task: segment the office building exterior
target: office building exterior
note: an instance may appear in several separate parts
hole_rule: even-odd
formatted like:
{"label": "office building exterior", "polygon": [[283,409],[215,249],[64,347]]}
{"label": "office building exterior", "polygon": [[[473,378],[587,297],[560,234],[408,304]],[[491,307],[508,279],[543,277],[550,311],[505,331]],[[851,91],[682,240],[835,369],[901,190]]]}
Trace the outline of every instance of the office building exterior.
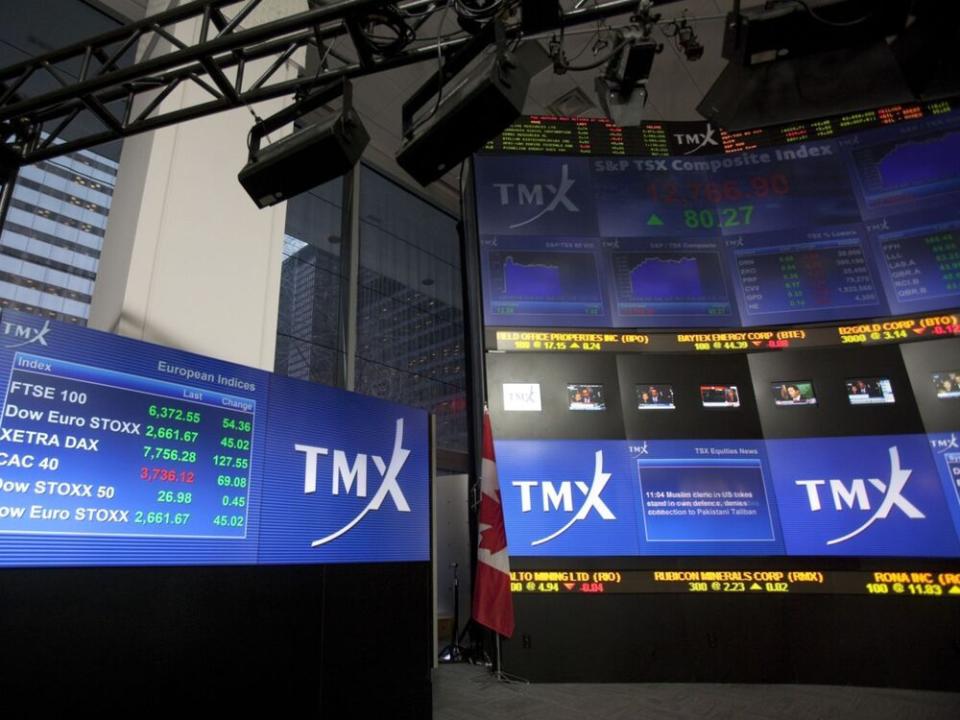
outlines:
{"label": "office building exterior", "polygon": [[118,169],[116,161],[90,151],[81,151],[24,167],[20,171],[0,240],[0,307],[29,312],[86,326]]}

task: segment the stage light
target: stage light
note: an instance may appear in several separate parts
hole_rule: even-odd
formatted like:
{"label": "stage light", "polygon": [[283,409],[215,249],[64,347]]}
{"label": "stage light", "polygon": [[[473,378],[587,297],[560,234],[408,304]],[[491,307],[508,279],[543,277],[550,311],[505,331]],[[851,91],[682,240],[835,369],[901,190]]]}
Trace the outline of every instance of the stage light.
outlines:
{"label": "stage light", "polygon": [[[531,76],[550,64],[550,59],[536,41],[527,41],[514,52],[507,51],[502,25],[496,20],[489,23],[470,42],[454,55],[405,102],[403,108],[404,141],[396,157],[398,164],[423,186],[433,182],[500,133],[521,115]],[[434,96],[436,101],[428,111],[422,110]]]}
{"label": "stage light", "polygon": [[[240,183],[260,208],[271,206],[345,174],[356,164],[369,141],[369,136],[359,116],[353,108],[351,84],[347,81],[340,86],[322,89],[300,100],[295,104],[256,124],[251,131],[249,146],[249,160],[238,176]],[[343,108],[334,118],[299,130],[261,150],[259,146],[261,137],[343,94]]]}
{"label": "stage light", "polygon": [[893,0],[881,3],[870,0],[791,0],[732,12],[728,15],[722,55],[730,61],[696,109],[706,118],[728,129],[735,130],[806,120],[860,109],[909,101],[913,96],[886,38],[902,33],[907,21],[908,0]]}
{"label": "stage light", "polygon": [[870,45],[878,40],[897,35],[906,25],[910,0],[890,0],[883,2],[872,0],[785,0],[777,3],[767,3],[728,14],[722,50],[723,57],[743,65],[755,65],[770,61],[788,61],[792,58],[826,51]]}
{"label": "stage light", "polygon": [[696,61],[702,58],[704,52],[704,48],[696,34],[693,28],[688,25],[685,20],[676,24],[676,41],[688,61]]}
{"label": "stage light", "polygon": [[496,16],[504,6],[504,0],[451,0],[452,6],[457,15],[458,24],[463,30],[471,34],[477,34],[484,28],[486,24]]}
{"label": "stage light", "polygon": [[642,121],[647,98],[646,84],[656,55],[662,50],[662,45],[652,41],[642,32],[630,30],[619,32],[615,44],[615,49],[602,75],[596,78],[595,85],[599,104],[608,118],[618,125],[636,125]]}
{"label": "stage light", "polygon": [[934,0],[918,0],[911,8],[912,21],[904,32],[892,43],[891,48],[897,58],[909,86],[918,100],[931,100],[948,98],[960,95],[960,54],[954,50],[960,45],[960,2],[945,3]]}

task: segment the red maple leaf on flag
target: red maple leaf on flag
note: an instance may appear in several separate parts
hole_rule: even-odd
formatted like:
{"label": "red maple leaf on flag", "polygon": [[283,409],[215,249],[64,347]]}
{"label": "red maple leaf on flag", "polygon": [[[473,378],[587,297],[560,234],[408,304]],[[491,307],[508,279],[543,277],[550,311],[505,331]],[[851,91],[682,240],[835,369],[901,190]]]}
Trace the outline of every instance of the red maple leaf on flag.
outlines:
{"label": "red maple leaf on flag", "polygon": [[480,537],[479,548],[489,550],[492,554],[507,549],[507,542],[499,491],[497,491],[497,503],[482,502],[478,514],[478,524],[480,528]]}

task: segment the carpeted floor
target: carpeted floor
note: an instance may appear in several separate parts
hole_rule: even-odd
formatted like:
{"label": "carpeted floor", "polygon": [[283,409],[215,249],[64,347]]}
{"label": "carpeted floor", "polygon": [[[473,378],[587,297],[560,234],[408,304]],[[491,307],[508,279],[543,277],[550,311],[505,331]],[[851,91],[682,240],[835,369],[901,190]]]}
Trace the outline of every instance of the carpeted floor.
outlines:
{"label": "carpeted floor", "polygon": [[533,684],[496,682],[486,668],[465,664],[440,665],[434,676],[434,720],[586,720],[590,719],[629,720],[707,720],[725,718],[751,720],[832,720],[842,718],[863,718],[867,720],[960,720],[960,694],[919,691],[835,686],[684,684]]}

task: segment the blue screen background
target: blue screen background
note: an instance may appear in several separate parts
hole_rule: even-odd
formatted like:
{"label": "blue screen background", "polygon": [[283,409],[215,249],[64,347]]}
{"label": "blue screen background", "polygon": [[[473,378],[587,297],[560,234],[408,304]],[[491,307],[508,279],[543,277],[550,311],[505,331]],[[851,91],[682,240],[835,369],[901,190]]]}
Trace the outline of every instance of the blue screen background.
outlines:
{"label": "blue screen background", "polygon": [[[511,555],[536,557],[567,556],[731,556],[960,557],[960,454],[954,434],[938,435],[902,435],[780,440],[681,440],[617,441],[505,440],[496,442],[497,465]],[[891,480],[890,448],[896,448],[900,471],[908,474],[904,484],[896,489],[897,502],[854,536],[881,507]],[[610,475],[599,496],[611,517],[603,517],[595,503],[581,511],[595,475],[595,453],[603,452],[603,471]],[[817,492],[817,503],[810,503],[808,486]],[[565,508],[563,484],[568,483],[569,506]],[[566,525],[564,532],[542,543]]]}

